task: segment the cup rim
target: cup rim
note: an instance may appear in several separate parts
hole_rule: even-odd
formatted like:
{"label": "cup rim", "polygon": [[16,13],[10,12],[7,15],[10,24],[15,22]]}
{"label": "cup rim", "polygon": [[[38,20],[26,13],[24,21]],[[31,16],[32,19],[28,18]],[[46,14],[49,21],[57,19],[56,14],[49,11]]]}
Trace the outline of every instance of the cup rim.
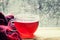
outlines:
{"label": "cup rim", "polygon": [[31,14],[21,14],[18,16],[16,16],[17,20],[17,22],[21,22],[26,23],[36,22],[39,21],[39,15]]}

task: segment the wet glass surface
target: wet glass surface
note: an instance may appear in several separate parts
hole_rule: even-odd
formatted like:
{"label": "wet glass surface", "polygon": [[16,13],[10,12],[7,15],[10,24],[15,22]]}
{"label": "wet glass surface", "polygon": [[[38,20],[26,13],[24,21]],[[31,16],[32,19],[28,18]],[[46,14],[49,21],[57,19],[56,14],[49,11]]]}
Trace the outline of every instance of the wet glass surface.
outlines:
{"label": "wet glass surface", "polygon": [[[60,27],[60,0],[8,0],[10,1],[6,0],[5,0],[2,4],[0,0],[0,11],[2,11],[7,14],[10,14],[8,13],[12,14],[11,13],[14,14],[15,16],[20,14],[23,13],[23,14],[27,13],[27,15],[30,14],[39,14],[40,18],[40,27]],[[2,5],[3,5],[3,6],[2,7]]]}

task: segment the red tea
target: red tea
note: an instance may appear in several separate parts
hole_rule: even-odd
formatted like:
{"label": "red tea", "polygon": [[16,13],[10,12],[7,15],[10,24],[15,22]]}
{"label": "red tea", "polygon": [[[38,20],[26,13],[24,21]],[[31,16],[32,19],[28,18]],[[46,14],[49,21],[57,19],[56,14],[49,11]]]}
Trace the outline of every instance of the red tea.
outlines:
{"label": "red tea", "polygon": [[20,34],[22,38],[33,38],[33,35],[37,28],[39,23],[38,20],[38,15],[33,15],[35,16],[31,15],[25,15],[27,14],[23,15],[20,15],[19,18],[21,19],[16,19],[18,20],[14,22],[16,27]]}
{"label": "red tea", "polygon": [[14,22],[16,27],[20,34],[24,34],[22,35],[23,37],[25,33],[25,36],[29,35],[27,36],[32,35],[33,35],[33,34],[36,30],[38,26],[38,22],[26,23],[18,22]]}

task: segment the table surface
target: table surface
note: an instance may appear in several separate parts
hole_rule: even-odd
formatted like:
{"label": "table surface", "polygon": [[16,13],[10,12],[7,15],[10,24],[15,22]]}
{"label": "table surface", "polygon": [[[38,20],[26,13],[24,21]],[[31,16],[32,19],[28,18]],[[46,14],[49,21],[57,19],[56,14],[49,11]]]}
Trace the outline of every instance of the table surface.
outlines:
{"label": "table surface", "polygon": [[[38,27],[38,28],[34,34],[36,36],[35,39],[38,40],[60,40],[60,27]],[[25,40],[35,40],[33,39],[22,39]]]}
{"label": "table surface", "polygon": [[38,27],[38,28],[35,33],[35,36],[46,38],[56,37],[60,37],[60,27]]}

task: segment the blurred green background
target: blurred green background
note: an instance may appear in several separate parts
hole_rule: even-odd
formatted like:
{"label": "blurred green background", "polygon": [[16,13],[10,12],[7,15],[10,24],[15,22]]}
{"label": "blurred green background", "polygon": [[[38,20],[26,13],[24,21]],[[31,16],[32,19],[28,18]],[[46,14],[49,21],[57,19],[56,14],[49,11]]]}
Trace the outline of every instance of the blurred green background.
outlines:
{"label": "blurred green background", "polygon": [[39,26],[42,27],[60,27],[60,0],[0,0],[0,12],[4,12],[7,16],[7,14],[11,14],[11,13],[15,15],[15,16],[21,14],[21,13],[26,14],[24,13],[33,14],[39,15],[40,19],[39,22],[40,20]]}

